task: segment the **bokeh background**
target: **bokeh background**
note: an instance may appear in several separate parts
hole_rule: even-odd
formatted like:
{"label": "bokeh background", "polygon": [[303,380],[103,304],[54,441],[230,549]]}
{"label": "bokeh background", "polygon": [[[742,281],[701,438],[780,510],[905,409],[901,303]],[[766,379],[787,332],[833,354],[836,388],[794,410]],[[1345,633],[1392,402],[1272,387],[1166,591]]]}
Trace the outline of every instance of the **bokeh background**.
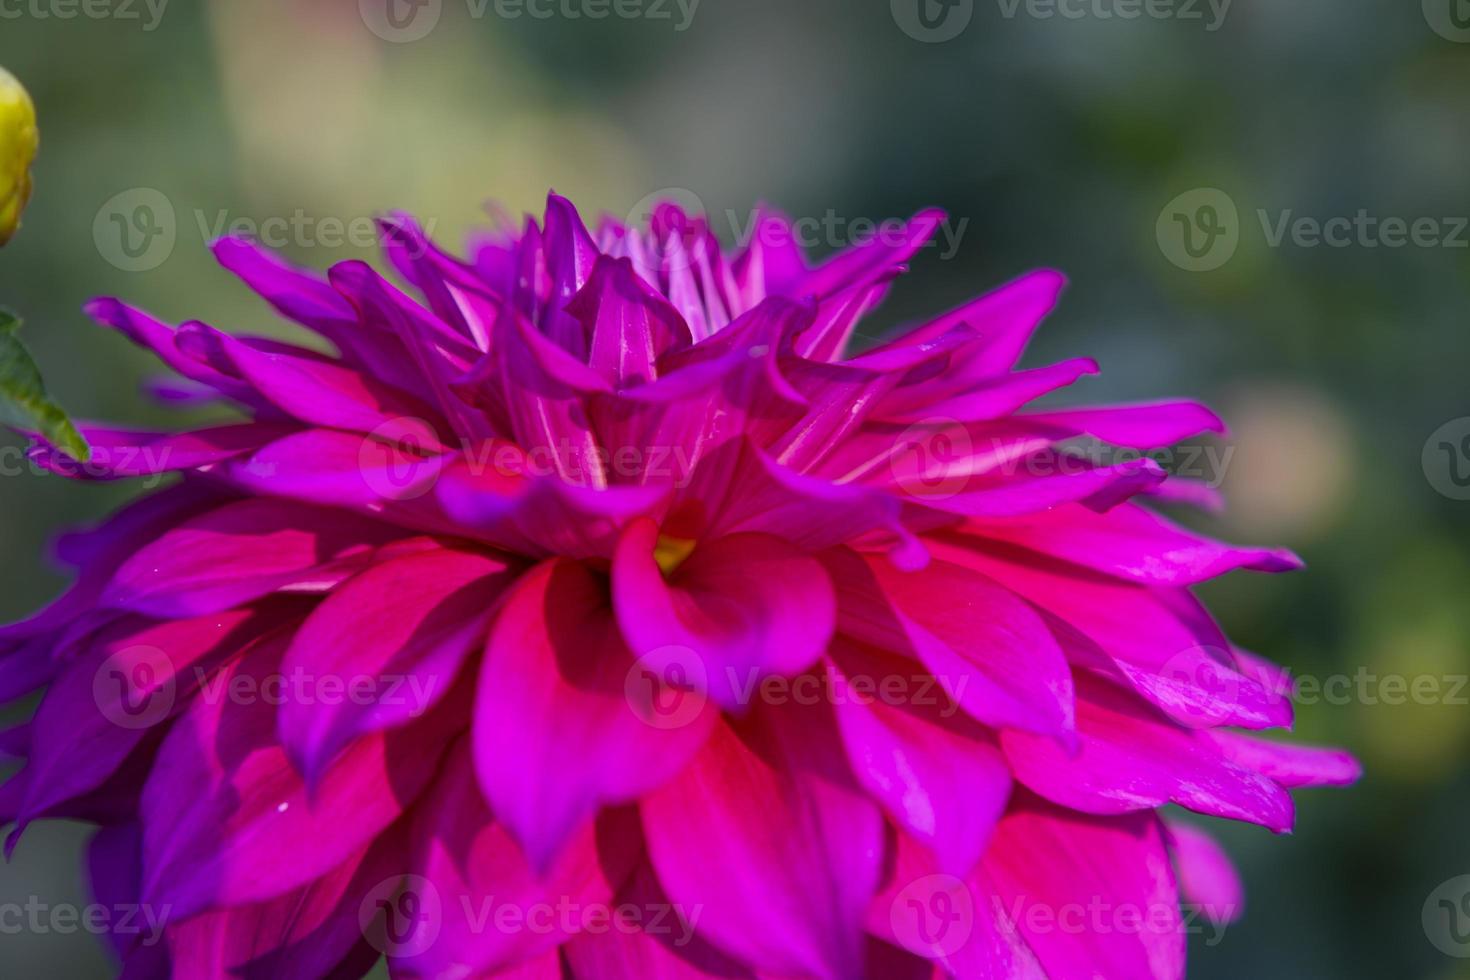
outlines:
{"label": "bokeh background", "polygon": [[[1098,400],[1201,395],[1233,422],[1232,456],[1205,475],[1223,479],[1231,510],[1192,522],[1237,539],[1288,544],[1305,555],[1310,571],[1285,577],[1235,576],[1208,589],[1212,606],[1236,640],[1313,678],[1352,677],[1351,694],[1299,707],[1298,736],[1352,747],[1369,771],[1356,790],[1303,792],[1297,834],[1279,839],[1254,827],[1219,827],[1248,881],[1248,914],[1213,947],[1195,937],[1190,975],[1201,978],[1470,977],[1470,958],[1425,929],[1420,912],[1437,886],[1470,870],[1470,689],[1470,568],[1470,442],[1470,275],[1470,10],[1464,0],[1241,0],[1212,8],[1202,0],[1089,0],[1060,9],[1027,0],[926,0],[935,28],[921,26],[915,0],[644,0],[636,17],[587,18],[584,0],[556,0],[549,19],[479,0],[427,0],[387,22],[383,0],[91,0],[0,2],[0,62],[25,81],[39,106],[42,136],[36,195],[18,239],[0,255],[0,301],[18,310],[53,391],[76,416],[171,425],[139,392],[156,366],[118,337],[89,325],[78,309],[90,295],[118,294],[167,318],[271,332],[269,311],[211,261],[205,241],[231,225],[275,237],[293,259],[317,266],[372,253],[363,220],[392,207],[414,211],[447,243],[495,220],[481,206],[495,199],[512,215],[538,207],[548,187],[621,216],[660,188],[698,197],[725,239],[737,238],[757,200],[818,221],[813,249],[829,253],[871,222],[936,203],[949,211],[951,239],[921,254],[873,327],[874,335],[1041,265],[1065,269],[1072,287],[1027,356],[1036,363],[1091,353],[1104,371],[1070,396]],[[0,620],[18,619],[62,586],[44,551],[59,528],[97,518],[138,488],[78,485],[29,473],[10,435],[0,436]],[[0,902],[86,903],[77,854],[83,828],[37,825],[0,877]],[[109,964],[86,935],[0,934],[0,975],[107,977]],[[1318,244],[1298,220],[1430,219],[1419,239],[1395,248],[1390,224]],[[1435,679],[1440,694],[1398,703],[1390,677]],[[141,222],[125,250],[117,219]]]}

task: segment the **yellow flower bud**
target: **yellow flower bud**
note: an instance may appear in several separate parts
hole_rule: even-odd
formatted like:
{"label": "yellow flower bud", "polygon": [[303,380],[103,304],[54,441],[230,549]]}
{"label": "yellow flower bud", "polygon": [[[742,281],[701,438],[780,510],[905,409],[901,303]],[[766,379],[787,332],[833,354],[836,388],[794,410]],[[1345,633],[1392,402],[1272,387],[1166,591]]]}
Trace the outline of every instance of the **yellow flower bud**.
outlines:
{"label": "yellow flower bud", "polygon": [[30,168],[38,149],[39,139],[34,106],[29,95],[19,81],[4,68],[0,68],[0,247],[7,242],[19,226],[21,213],[28,202],[31,192]]}

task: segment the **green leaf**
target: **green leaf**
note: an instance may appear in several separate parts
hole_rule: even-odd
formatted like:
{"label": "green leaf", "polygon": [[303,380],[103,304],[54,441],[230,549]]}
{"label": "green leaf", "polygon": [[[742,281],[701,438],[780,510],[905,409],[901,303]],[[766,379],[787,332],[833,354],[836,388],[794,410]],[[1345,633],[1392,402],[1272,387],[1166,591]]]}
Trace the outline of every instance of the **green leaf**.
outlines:
{"label": "green leaf", "polygon": [[20,319],[10,311],[0,308],[0,408],[5,400],[13,404],[33,421],[45,439],[80,462],[87,462],[90,457],[90,448],[64,411],[48,397],[40,372],[31,356],[17,335],[21,324]]}

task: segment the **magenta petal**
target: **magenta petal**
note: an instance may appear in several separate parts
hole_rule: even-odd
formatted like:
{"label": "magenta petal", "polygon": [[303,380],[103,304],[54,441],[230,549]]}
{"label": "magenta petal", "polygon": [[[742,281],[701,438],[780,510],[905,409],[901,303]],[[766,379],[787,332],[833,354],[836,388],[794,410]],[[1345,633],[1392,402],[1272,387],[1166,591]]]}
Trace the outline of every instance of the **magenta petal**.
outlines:
{"label": "magenta petal", "polygon": [[1117,818],[1087,817],[1037,802],[1021,803],[1002,820],[981,868],[995,887],[998,906],[1008,925],[1018,930],[1050,977],[1102,977],[1135,980],[1178,980],[1184,976],[1185,940],[1177,890],[1160,822],[1153,813]]}
{"label": "magenta petal", "polygon": [[1225,425],[1216,414],[1197,402],[1180,401],[1097,408],[1084,408],[1032,414],[1021,417],[1029,421],[1071,429],[1077,433],[1084,433],[1116,445],[1141,449],[1156,449],[1205,432],[1226,433]]}
{"label": "magenta petal", "polygon": [[663,725],[658,717],[642,718],[627,694],[637,664],[620,637],[604,583],[580,564],[560,560],[539,565],[514,587],[497,616],[486,647],[473,728],[476,771],[491,808],[521,844],[537,869],[549,868],[566,841],[603,805],[634,801],[678,773],[706,739],[718,713],[693,692],[675,695],[691,699],[687,715]]}
{"label": "magenta petal", "polygon": [[756,974],[748,967],[718,951],[698,934],[696,927],[703,914],[703,909],[684,910],[687,920],[667,897],[650,866],[642,864],[616,899],[610,926],[603,930],[579,932],[564,947],[574,975],[593,978],[634,977],[644,980],[756,980]]}
{"label": "magenta petal", "polygon": [[834,736],[829,712],[792,706],[778,710],[762,710],[738,731],[722,723],[684,773],[643,800],[642,810],[651,860],[667,893],[681,909],[703,908],[699,932],[720,948],[761,970],[834,979],[861,976],[863,915],[878,885],[883,842],[881,813],[854,785]]}
{"label": "magenta petal", "polygon": [[440,914],[414,917],[411,932],[395,941],[389,953],[395,976],[460,977],[489,974],[538,960],[582,927],[581,917],[556,914],[555,909],[569,907],[578,912],[607,905],[642,855],[634,826],[629,825],[631,814],[609,815],[598,826],[584,825],[544,875],[537,874],[504,825],[493,819],[474,776],[470,749],[462,741],[445,761],[432,792],[417,809],[412,828],[417,898]]}
{"label": "magenta petal", "polygon": [[262,903],[214,909],[171,928],[169,938],[174,976],[216,980],[267,980],[314,980],[335,975],[340,963],[346,972],[345,959],[360,971],[378,959],[379,953],[367,945],[360,922],[362,904],[382,881],[405,870],[407,857],[399,835],[392,832],[307,885]]}
{"label": "magenta petal", "polygon": [[590,365],[619,388],[653,380],[656,361],[660,354],[690,344],[689,329],[675,309],[635,275],[630,260],[599,257],[587,285],[567,304],[566,311],[581,323],[590,339]]}
{"label": "magenta petal", "polygon": [[303,676],[312,696],[287,700],[280,708],[279,729],[282,743],[308,782],[316,782],[342,749],[362,735],[401,726],[423,715],[447,694],[468,655],[484,634],[497,597],[519,571],[505,561],[486,555],[445,548],[380,562],[340,586],[307,618],[295,635],[282,667],[287,676]]}
{"label": "magenta petal", "polygon": [[991,580],[952,563],[935,561],[922,571],[902,572],[881,561],[840,550],[826,555],[828,568],[840,590],[840,632],[878,648],[908,655],[929,669],[946,692],[971,716],[992,726],[1018,728],[1049,736],[1066,736],[1073,724],[1073,691],[1069,667],[1058,644],[1037,612]]}
{"label": "magenta petal", "polygon": [[1193,825],[1174,820],[1165,821],[1168,842],[1175,861],[1182,895],[1189,905],[1199,910],[1209,922],[1222,925],[1236,921],[1244,911],[1244,888],[1239,875],[1224,849],[1211,835]]}
{"label": "magenta petal", "polygon": [[962,713],[921,665],[837,640],[829,652],[828,670],[839,694],[834,699],[834,712],[852,769],[857,779],[898,824],[937,854],[942,870],[955,875],[967,875],[981,856],[1010,793],[1011,775],[989,732]]}
{"label": "magenta petal", "polygon": [[870,933],[943,967],[943,975],[984,980],[1048,980],[1029,948],[1005,913],[1005,907],[982,868],[963,876],[943,872],[932,853],[901,830],[892,835],[889,878],[870,906],[867,923]]}
{"label": "magenta petal", "polygon": [[1081,673],[1078,677],[1077,717],[1078,750],[1070,755],[1053,741],[1021,732],[1001,732],[1000,741],[1015,777],[1033,791],[1055,803],[1085,812],[1111,814],[1158,808],[1170,801],[1205,814],[1258,823],[1280,833],[1291,829],[1295,812],[1290,795],[1276,782],[1244,766],[1231,762],[1206,734],[1182,728],[1130,692]]}
{"label": "magenta petal", "polygon": [[166,738],[143,793],[144,901],[172,905],[179,920],[211,907],[264,901],[305,886],[359,851],[401,816],[435,774],[438,758],[453,735],[465,705],[443,706],[412,729],[360,738],[310,793],[276,740],[274,701],[291,691],[279,668],[285,638],[260,647],[213,678]]}
{"label": "magenta petal", "polygon": [[797,673],[815,664],[834,632],[836,611],[832,585],[820,563],[779,538],[752,534],[733,535],[700,543],[667,581],[654,557],[659,528],[644,519],[629,526],[619,544],[612,568],[612,596],[622,634],[642,663],[659,676],[675,665],[722,706],[734,709],[749,703],[748,692],[765,676]]}
{"label": "magenta petal", "polygon": [[1186,590],[1143,587],[1037,556],[966,531],[930,540],[929,546],[941,557],[984,574],[1049,613],[1072,661],[1123,679],[1177,721],[1194,728],[1227,725],[1256,728],[1289,726],[1293,708],[1286,697],[1235,668],[1227,638]]}
{"label": "magenta petal", "polygon": [[249,500],[226,505],[173,527],[122,564],[102,595],[104,605],[162,617],[189,617],[219,611],[289,587],[304,591],[346,578],[343,562],[365,558],[369,549],[402,532],[352,515],[283,501]]}
{"label": "magenta petal", "polygon": [[159,623],[126,620],[116,628],[105,630],[86,654],[64,666],[44,696],[34,718],[33,745],[27,771],[26,817],[40,816],[58,804],[101,786],[152,731],[162,731],[167,721],[185,708],[199,687],[201,679],[267,629],[280,624],[282,615],[245,610],[226,612],[202,618]]}
{"label": "magenta petal", "polygon": [[1275,572],[1301,568],[1301,561],[1284,549],[1240,549],[1191,533],[1140,507],[1127,504],[1102,513],[1080,506],[1066,505],[1043,514],[1022,516],[1006,520],[977,520],[970,525],[976,533],[995,540],[1004,541],[1112,575],[1145,584],[1182,586],[1194,584],[1239,568]]}
{"label": "magenta petal", "polygon": [[1325,786],[1348,786],[1358,781],[1363,774],[1362,765],[1348,752],[1340,749],[1284,744],[1233,732],[1220,731],[1207,733],[1224,755],[1233,762],[1268,777],[1286,788]]}

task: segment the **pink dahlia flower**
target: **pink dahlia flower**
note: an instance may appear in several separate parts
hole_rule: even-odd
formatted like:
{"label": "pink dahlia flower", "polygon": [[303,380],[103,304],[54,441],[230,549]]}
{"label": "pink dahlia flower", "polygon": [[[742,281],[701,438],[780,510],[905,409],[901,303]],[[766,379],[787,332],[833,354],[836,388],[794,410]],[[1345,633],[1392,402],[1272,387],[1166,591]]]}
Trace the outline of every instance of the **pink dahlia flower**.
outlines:
{"label": "pink dahlia flower", "polygon": [[89,428],[96,459],[82,468],[41,444],[37,462],[80,479],[172,478],[100,526],[61,538],[56,555],[79,571],[75,586],[37,616],[0,631],[0,702],[45,688],[33,717],[0,742],[26,764],[0,791],[5,821],[70,818],[99,824],[88,855],[99,903],[142,908],[157,930],[113,927],[126,977],[336,977],[361,975],[385,952],[396,978],[533,977],[1181,977],[1189,927],[1229,921],[1240,909],[1239,884],[1221,850],[1198,830],[1160,816],[1167,803],[1284,832],[1293,825],[1292,787],[1352,782],[1358,767],[1342,752],[1286,746],[1252,733],[1292,721],[1283,673],[1227,641],[1189,587],[1235,568],[1284,571],[1299,564],[1285,551],[1232,548],[1174,526],[1145,504],[1202,497],[1143,457],[1106,466],[1060,448],[1081,436],[1119,447],[1162,447],[1221,424],[1192,402],[1026,412],[1027,403],[1096,370],[1087,359],[1016,371],[1017,356],[1063,286],[1059,274],[1038,271],[862,354],[850,353],[855,330],[940,221],[934,211],[812,267],[782,216],[763,212],[748,248],[724,256],[703,221],[664,204],[643,228],[605,221],[591,234],[569,202],[555,196],[520,236],[481,239],[467,262],[440,251],[405,217],[383,222],[388,258],[416,297],[354,261],[313,277],[233,238],[214,246],[221,263],[332,351],[225,333],[198,321],[171,327],[112,298],[90,304],[92,316],[155,352],[179,377],[170,395],[228,400],[249,420],[172,434]]}

